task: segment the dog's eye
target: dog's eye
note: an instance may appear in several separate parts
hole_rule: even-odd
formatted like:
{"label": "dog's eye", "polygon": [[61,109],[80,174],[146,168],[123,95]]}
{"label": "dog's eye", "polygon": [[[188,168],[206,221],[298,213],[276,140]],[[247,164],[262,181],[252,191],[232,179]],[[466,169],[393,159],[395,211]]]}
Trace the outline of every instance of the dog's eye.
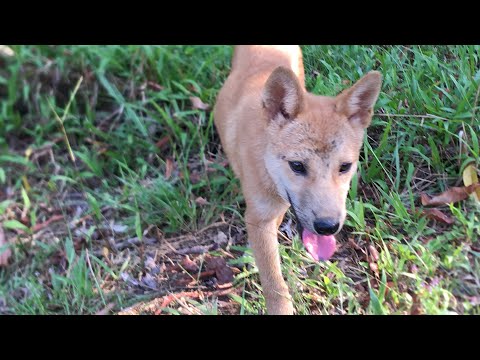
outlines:
{"label": "dog's eye", "polygon": [[352,163],[343,163],[340,167],[340,173],[346,173],[351,169]]}
{"label": "dog's eye", "polygon": [[294,161],[293,162],[289,162],[289,164],[291,168],[296,174],[305,175],[306,173],[306,169],[303,163]]}

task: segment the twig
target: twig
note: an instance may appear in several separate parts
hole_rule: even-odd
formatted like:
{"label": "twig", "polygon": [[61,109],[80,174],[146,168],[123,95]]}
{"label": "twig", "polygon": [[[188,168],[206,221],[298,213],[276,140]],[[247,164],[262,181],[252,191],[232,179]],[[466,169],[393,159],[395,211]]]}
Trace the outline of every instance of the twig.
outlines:
{"label": "twig", "polygon": [[190,292],[183,292],[176,294],[171,294],[164,297],[159,309],[155,310],[155,315],[160,315],[164,308],[168,306],[172,302],[181,298],[185,297],[194,298],[198,298],[208,296],[217,296],[215,297],[222,296],[226,295],[231,292],[236,288],[232,287],[228,287],[230,288],[213,291],[205,292],[196,291]]}
{"label": "twig", "polygon": [[[230,283],[228,287],[213,291],[204,291],[200,290],[194,291],[182,291],[176,294],[172,293],[160,292],[159,296],[161,296],[147,302],[143,302],[137,303],[118,313],[118,315],[138,315],[142,312],[148,310],[158,315],[162,312],[162,309],[157,309],[160,307],[165,307],[173,301],[179,298],[184,297],[196,298],[208,296],[224,296],[234,291],[235,289]],[[177,290],[184,289],[184,287]]]}
{"label": "twig", "polygon": [[50,225],[50,223],[55,222],[61,220],[63,220],[63,215],[54,215],[49,219],[44,222],[35,225],[32,230],[33,232],[34,233]]}

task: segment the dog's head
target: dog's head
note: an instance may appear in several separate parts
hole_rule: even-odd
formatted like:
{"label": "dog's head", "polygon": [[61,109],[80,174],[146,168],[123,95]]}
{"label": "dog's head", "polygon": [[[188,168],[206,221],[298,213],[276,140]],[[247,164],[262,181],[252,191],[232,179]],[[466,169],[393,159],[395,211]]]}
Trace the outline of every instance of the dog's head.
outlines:
{"label": "dog's head", "polygon": [[370,124],[374,106],[381,88],[381,73],[374,71],[370,72],[352,86],[335,97],[316,96],[308,93],[299,83],[295,74],[287,68],[279,67],[268,78],[262,94],[263,107],[268,119],[268,137],[269,141],[265,155],[265,165],[276,186],[279,195],[291,204],[301,229],[303,242],[309,252],[316,260],[329,258],[335,250],[335,236],[342,227],[346,216],[346,199],[352,177],[355,173],[365,130]]}

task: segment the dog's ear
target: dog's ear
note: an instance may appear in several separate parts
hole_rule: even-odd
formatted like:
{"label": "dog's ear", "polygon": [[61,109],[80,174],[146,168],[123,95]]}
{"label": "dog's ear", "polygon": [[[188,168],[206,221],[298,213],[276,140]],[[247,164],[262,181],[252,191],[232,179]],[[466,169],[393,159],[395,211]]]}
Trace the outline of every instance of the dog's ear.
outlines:
{"label": "dog's ear", "polygon": [[293,119],[301,110],[303,99],[303,88],[301,87],[296,75],[292,70],[284,67],[278,67],[272,72],[265,85],[262,96],[263,107],[265,108],[269,119],[275,119],[280,116],[287,120]]}
{"label": "dog's ear", "polygon": [[363,128],[367,128],[370,124],[374,106],[377,100],[381,88],[382,80],[382,75],[377,71],[371,71],[354,84],[351,88],[347,89],[337,96],[337,111],[347,116],[353,126],[360,126]]}

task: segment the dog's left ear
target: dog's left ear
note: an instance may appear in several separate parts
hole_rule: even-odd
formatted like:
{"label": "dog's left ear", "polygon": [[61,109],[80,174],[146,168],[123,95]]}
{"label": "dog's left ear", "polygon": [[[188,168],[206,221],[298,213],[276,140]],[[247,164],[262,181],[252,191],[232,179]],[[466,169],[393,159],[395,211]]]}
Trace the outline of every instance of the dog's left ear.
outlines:
{"label": "dog's left ear", "polygon": [[282,121],[287,121],[293,119],[301,110],[303,99],[303,90],[294,72],[290,69],[280,66],[275,69],[269,77],[263,90],[262,98],[263,106],[266,111],[268,116],[271,120],[276,119],[282,119]]}
{"label": "dog's left ear", "polygon": [[347,89],[337,96],[337,111],[346,115],[353,126],[360,126],[363,128],[367,128],[370,124],[373,113],[373,108],[377,100],[381,88],[382,80],[382,76],[380,72],[376,71],[371,71],[354,84],[351,88]]}

